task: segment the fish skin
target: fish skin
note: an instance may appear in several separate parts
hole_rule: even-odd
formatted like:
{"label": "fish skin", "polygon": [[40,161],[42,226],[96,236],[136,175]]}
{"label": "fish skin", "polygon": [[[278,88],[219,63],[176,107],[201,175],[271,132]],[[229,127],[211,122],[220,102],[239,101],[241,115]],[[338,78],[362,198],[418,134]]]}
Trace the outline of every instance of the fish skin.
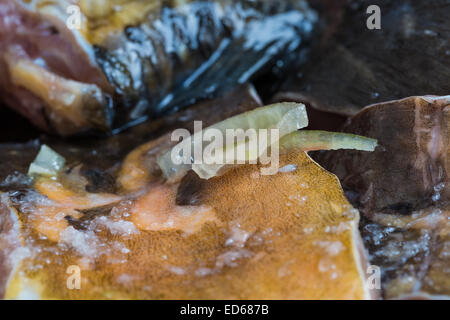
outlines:
{"label": "fish skin", "polygon": [[329,170],[337,175],[346,189],[358,192],[361,196],[360,205],[364,212],[374,212],[391,208],[398,208],[400,203],[406,205],[412,210],[428,206],[435,191],[435,187],[442,183],[446,185],[440,193],[440,201],[450,201],[450,190],[448,186],[450,181],[450,121],[450,96],[435,97],[427,96],[417,96],[368,106],[349,119],[342,129],[345,132],[366,136],[378,140],[380,146],[372,153],[366,153],[351,151],[324,152],[317,155],[317,159]]}
{"label": "fish skin", "polygon": [[367,136],[378,140],[379,146],[372,154],[346,150],[321,152],[314,155],[315,160],[328,170],[338,176],[347,195],[355,207],[359,209],[362,215],[360,226],[365,245],[370,254],[371,264],[381,267],[383,298],[408,299],[448,299],[450,295],[449,252],[450,179],[450,96],[417,96],[368,106],[349,119],[342,129],[343,131]]}
{"label": "fish skin", "polygon": [[[186,106],[199,99],[212,97],[228,90],[237,84],[249,81],[262,72],[267,71],[278,60],[288,64],[294,53],[310,39],[317,17],[315,12],[307,8],[305,2],[285,2],[281,5],[273,1],[260,2],[231,0],[219,2],[201,1],[191,3],[181,8],[163,8],[155,20],[136,26],[127,27],[117,41],[110,41],[94,46],[96,60],[115,89],[115,97],[118,113],[114,127],[120,128],[127,123],[138,119],[161,115]],[[135,57],[129,54],[130,50],[135,51]]]}
{"label": "fish skin", "polygon": [[[73,2],[64,1],[48,5],[40,1],[28,3],[18,0],[8,0],[0,4],[0,14],[6,14],[28,23],[8,25],[5,33],[0,32],[0,45],[11,58],[0,57],[0,69],[4,71],[0,80],[5,89],[0,93],[6,104],[27,117],[39,128],[66,136],[93,131],[115,133],[148,119],[152,120],[202,99],[220,95],[270,70],[276,63],[288,66],[302,48],[307,48],[312,37],[318,17],[315,11],[308,7],[306,1],[286,1],[281,4],[275,1],[238,1],[234,0],[218,1],[148,2],[136,0],[105,2],[109,9],[84,10],[86,5],[82,0],[74,2],[81,5],[83,15],[81,29],[68,30],[66,23],[70,17],[64,9]],[[48,71],[65,91],[66,95],[82,96],[72,104],[60,98],[56,103],[47,98],[53,94],[52,87],[44,88],[49,91],[42,93],[42,88],[33,86],[33,79],[49,79],[40,74]],[[47,39],[47,47],[42,47],[32,39],[25,38],[18,42],[12,35],[21,32],[26,35],[34,27],[40,38]],[[22,70],[16,73],[16,65],[22,66],[34,62],[37,68],[28,74]],[[90,92],[95,92],[95,103],[86,108],[79,105],[89,100]],[[58,55],[51,48],[52,41],[69,50],[61,49]],[[109,11],[115,2],[120,3],[122,11]],[[118,19],[118,14],[133,16],[134,20]],[[7,74],[17,74],[22,76],[11,79]]]}

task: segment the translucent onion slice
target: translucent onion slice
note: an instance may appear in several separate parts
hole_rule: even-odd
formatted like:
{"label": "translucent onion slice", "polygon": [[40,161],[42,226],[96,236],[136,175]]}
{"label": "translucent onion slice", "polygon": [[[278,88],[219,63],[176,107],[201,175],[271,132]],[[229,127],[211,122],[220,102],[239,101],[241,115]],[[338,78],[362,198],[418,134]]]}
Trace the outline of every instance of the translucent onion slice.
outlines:
{"label": "translucent onion slice", "polygon": [[280,152],[286,152],[293,149],[301,151],[329,150],[348,149],[353,149],[363,151],[374,151],[378,144],[376,139],[374,139],[352,134],[322,131],[308,130],[300,130],[287,135],[280,140]]}
{"label": "translucent onion slice", "polygon": [[38,154],[34,160],[31,164],[28,171],[28,175],[33,176],[31,175],[44,176],[56,176],[60,170],[64,167],[65,163],[65,159],[60,155],[46,145],[42,145]]}
{"label": "translucent onion slice", "polygon": [[[285,102],[287,103],[279,103],[255,109],[251,111],[232,117],[200,131],[185,139],[167,152],[157,160],[165,177],[171,182],[179,180],[191,169],[195,171],[201,178],[207,179],[219,175],[226,167],[230,165],[229,161],[235,153],[234,151],[244,144],[245,150],[249,150],[243,159],[233,159],[238,161],[248,160],[257,160],[260,154],[266,151],[262,149],[255,152],[248,148],[249,141],[245,140],[240,143],[225,145],[226,129],[241,129],[245,131],[249,129],[255,129],[257,134],[259,129],[268,129],[268,141],[271,145],[277,142],[284,136],[308,125],[308,118],[304,104]],[[202,151],[212,142],[202,140],[204,133],[211,129],[217,129],[224,139],[224,146],[222,150],[225,160],[223,164],[208,164],[210,159],[201,159],[203,163],[196,163],[192,157],[194,153],[186,154],[178,151],[189,149],[194,150],[194,142],[202,144]],[[278,135],[274,136],[270,135],[270,129],[278,129]]]}

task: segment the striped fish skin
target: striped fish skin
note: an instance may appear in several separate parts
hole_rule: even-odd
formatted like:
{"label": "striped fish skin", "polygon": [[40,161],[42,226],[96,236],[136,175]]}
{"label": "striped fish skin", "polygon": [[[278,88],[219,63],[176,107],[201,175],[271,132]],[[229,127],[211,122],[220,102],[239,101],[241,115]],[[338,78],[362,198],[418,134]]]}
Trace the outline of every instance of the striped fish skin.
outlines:
{"label": "striped fish skin", "polygon": [[[0,26],[0,45],[10,57],[0,56],[13,78],[0,79],[9,92],[26,91],[32,103],[22,103],[20,94],[14,94],[5,101],[41,128],[64,135],[70,135],[93,130],[114,133],[148,119],[153,119],[167,113],[173,112],[198,100],[219,95],[268,71],[275,66],[288,66],[303,48],[307,48],[313,36],[318,17],[305,1],[238,1],[234,0],[214,1],[162,1],[120,0],[91,2],[80,0],[64,0],[55,2],[7,0],[0,3],[0,15],[7,11],[8,5],[18,18],[26,21],[35,20],[34,25],[46,30],[55,30],[45,39],[66,45],[67,51],[60,49],[57,65],[47,58],[57,56],[51,45],[46,48],[38,47],[37,52],[27,52],[28,44],[34,42],[28,38],[19,42],[4,34],[20,32],[20,27]],[[61,97],[57,102],[47,97],[52,94],[52,88],[42,88],[35,85],[35,79],[46,79],[54,75],[58,76],[54,82],[64,98],[73,96],[71,103]],[[81,28],[68,30],[67,23],[71,17],[67,8],[74,5],[79,5],[81,17]]]}

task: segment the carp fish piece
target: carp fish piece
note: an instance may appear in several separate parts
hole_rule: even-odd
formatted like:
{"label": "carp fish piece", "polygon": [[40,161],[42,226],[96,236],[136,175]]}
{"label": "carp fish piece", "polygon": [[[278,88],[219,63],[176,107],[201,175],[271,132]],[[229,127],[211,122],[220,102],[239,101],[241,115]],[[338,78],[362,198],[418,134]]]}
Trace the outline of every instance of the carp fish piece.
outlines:
{"label": "carp fish piece", "polygon": [[7,105],[19,112],[40,128],[63,135],[69,135],[93,130],[111,133],[193,103],[199,99],[213,96],[253,79],[257,75],[268,70],[277,63],[286,65],[292,55],[310,39],[317,19],[316,13],[310,9],[305,1],[287,1],[280,3],[273,1],[147,1],[137,0],[89,1],[80,0],[42,1],[2,0],[0,4],[0,91]]}
{"label": "carp fish piece", "polygon": [[[168,133],[139,146],[121,161],[121,168],[114,177],[118,188],[109,191],[88,189],[88,178],[82,174],[82,165],[69,163],[48,147],[43,146],[28,171],[32,179],[27,188],[9,190],[1,194],[0,216],[15,222],[13,230],[10,222],[2,227],[12,241],[3,243],[5,249],[23,253],[18,257],[10,253],[4,268],[5,298],[83,299],[370,299],[376,294],[367,280],[367,260],[358,229],[359,213],[347,202],[337,179],[312,161],[303,150],[346,148],[373,151],[377,142],[367,138],[333,133],[294,130],[307,125],[304,104],[278,104],[235,115],[214,125],[231,127],[246,122],[259,126],[280,122],[273,114],[278,108],[282,122],[294,131],[280,141],[287,149],[280,153],[280,168],[272,175],[261,175],[262,164],[236,165],[205,180],[194,170],[189,170],[176,180],[165,179],[160,167],[155,166],[156,160],[172,147]],[[78,269],[80,276],[77,285],[68,282],[68,275]]]}

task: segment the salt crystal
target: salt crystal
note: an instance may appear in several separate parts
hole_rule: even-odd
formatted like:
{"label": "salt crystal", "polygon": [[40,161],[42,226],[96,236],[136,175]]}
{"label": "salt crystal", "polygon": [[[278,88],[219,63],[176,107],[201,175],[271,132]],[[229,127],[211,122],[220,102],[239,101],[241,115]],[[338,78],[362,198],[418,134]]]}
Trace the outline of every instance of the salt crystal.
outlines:
{"label": "salt crystal", "polygon": [[131,275],[127,274],[124,273],[117,277],[116,281],[122,284],[127,284],[133,281],[134,279],[135,278]]}
{"label": "salt crystal", "polygon": [[203,277],[209,275],[213,273],[213,270],[209,268],[200,268],[195,271],[195,275],[199,277]]}
{"label": "salt crystal", "polygon": [[180,276],[185,274],[185,270],[183,268],[174,266],[168,266],[167,269],[171,272],[177,275],[181,275]]}
{"label": "salt crystal", "polygon": [[96,218],[94,221],[94,225],[95,224],[101,225],[107,228],[111,234],[116,235],[121,235],[123,236],[135,234],[139,234],[140,232],[132,222],[123,220],[116,221],[109,219],[105,216],[101,216],[103,217]]}
{"label": "salt crystal", "polygon": [[251,234],[237,226],[231,228],[231,233],[230,237],[226,240],[225,245],[228,246],[234,245],[238,247],[244,247],[246,242],[250,235]]}
{"label": "salt crystal", "polygon": [[234,267],[238,266],[237,260],[249,257],[253,254],[249,251],[244,249],[241,250],[232,250],[224,253],[218,256],[216,262],[216,266],[217,268],[221,268],[225,266]]}
{"label": "salt crystal", "polygon": [[297,168],[297,166],[292,164],[287,164],[289,165],[283,166],[283,167],[279,169],[279,172],[283,173],[292,172],[296,170]]}
{"label": "salt crystal", "polygon": [[327,253],[331,256],[335,256],[339,254],[341,251],[345,250],[345,248],[343,244],[339,241],[316,241],[312,243],[325,249]]}
{"label": "salt crystal", "polygon": [[69,247],[73,248],[76,252],[83,256],[95,258],[99,255],[98,249],[99,241],[98,237],[91,231],[84,232],[77,230],[71,226],[61,232],[60,239],[60,243],[64,244]]}
{"label": "salt crystal", "polygon": [[303,229],[304,233],[307,234],[311,234],[313,232],[314,228],[315,227],[310,226],[312,227],[307,227]]}

